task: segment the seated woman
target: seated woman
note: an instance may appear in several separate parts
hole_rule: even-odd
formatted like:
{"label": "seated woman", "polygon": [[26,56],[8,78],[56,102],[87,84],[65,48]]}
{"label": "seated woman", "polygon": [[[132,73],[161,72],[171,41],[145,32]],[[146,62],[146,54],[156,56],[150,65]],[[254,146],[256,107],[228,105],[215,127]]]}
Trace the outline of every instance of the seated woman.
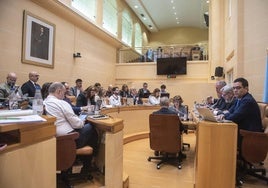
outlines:
{"label": "seated woman", "polygon": [[96,94],[96,90],[97,91],[95,87],[91,86],[89,86],[84,92],[79,94],[76,101],[76,106],[80,107],[85,106],[92,105],[96,105],[96,102],[101,98]]}
{"label": "seated woman", "polygon": [[154,105],[159,105],[160,103],[160,89],[159,88],[155,88],[152,94],[150,94],[149,99],[149,104]]}
{"label": "seated woman", "polygon": [[185,120],[187,119],[187,115],[188,115],[187,109],[185,105],[182,105],[183,101],[183,100],[180,95],[175,95],[177,96],[174,96],[172,100],[173,100],[173,105],[170,106],[169,109],[177,113],[178,115],[181,119],[185,119]]}

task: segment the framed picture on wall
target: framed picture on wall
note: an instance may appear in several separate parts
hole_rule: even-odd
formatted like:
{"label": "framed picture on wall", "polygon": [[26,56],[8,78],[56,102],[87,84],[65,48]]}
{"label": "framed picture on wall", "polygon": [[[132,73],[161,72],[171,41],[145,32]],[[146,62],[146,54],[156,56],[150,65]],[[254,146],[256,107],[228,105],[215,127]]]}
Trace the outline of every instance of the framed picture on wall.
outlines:
{"label": "framed picture on wall", "polygon": [[55,25],[27,11],[24,11],[23,35],[22,54],[22,63],[32,64],[34,65],[52,68],[54,67],[54,54],[55,32]]}

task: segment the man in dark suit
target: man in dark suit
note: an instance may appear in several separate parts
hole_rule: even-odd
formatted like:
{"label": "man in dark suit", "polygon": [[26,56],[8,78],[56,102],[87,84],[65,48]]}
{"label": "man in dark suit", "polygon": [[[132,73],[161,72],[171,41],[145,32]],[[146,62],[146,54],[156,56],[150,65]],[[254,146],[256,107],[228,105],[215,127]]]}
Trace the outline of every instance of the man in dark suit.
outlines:
{"label": "man in dark suit", "polygon": [[35,93],[36,88],[37,89],[41,89],[40,85],[38,84],[37,83],[37,82],[39,78],[39,74],[37,72],[33,71],[29,73],[29,81],[25,82],[21,87],[21,92],[22,90],[23,95],[28,94],[27,97],[34,97]]}
{"label": "man in dark suit", "polygon": [[249,92],[248,94],[248,82],[246,79],[242,78],[238,78],[234,80],[233,86],[234,94],[237,99],[236,104],[232,106],[229,110],[229,113],[225,114],[225,119],[230,120],[238,124],[238,128],[250,131],[258,132],[262,132],[261,114],[257,103],[253,97]]}
{"label": "man in dark suit", "polygon": [[[163,97],[161,98],[160,99],[160,103],[161,109],[160,109],[157,111],[153,112],[153,114],[173,114],[177,116],[178,114],[175,112],[169,109],[169,99],[167,97]],[[180,155],[181,158],[186,158],[186,155],[184,154],[180,151],[179,155]],[[180,132],[182,133],[184,129],[183,125],[181,123],[180,125]],[[155,151],[155,155],[157,156],[159,155],[159,151]]]}

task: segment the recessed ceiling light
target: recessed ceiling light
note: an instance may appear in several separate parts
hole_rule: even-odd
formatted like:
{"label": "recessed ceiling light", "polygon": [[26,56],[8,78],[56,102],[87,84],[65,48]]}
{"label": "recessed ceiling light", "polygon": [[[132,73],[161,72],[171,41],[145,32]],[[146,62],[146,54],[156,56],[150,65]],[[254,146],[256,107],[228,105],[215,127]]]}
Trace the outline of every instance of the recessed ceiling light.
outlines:
{"label": "recessed ceiling light", "polygon": [[138,7],[138,5],[136,5],[133,7],[137,9]]}
{"label": "recessed ceiling light", "polygon": [[176,14],[178,13],[174,12],[175,15],[178,15]]}
{"label": "recessed ceiling light", "polygon": [[143,20],[146,20],[146,17],[143,17]]}
{"label": "recessed ceiling light", "polygon": [[175,9],[175,6],[171,7],[174,9]]}
{"label": "recessed ceiling light", "polygon": [[178,17],[176,17],[176,20],[178,20]]}
{"label": "recessed ceiling light", "polygon": [[181,22],[178,21],[175,23],[179,24]]}
{"label": "recessed ceiling light", "polygon": [[171,0],[171,4],[172,3],[175,1]]}
{"label": "recessed ceiling light", "polygon": [[209,3],[211,1],[207,0],[206,3]]}

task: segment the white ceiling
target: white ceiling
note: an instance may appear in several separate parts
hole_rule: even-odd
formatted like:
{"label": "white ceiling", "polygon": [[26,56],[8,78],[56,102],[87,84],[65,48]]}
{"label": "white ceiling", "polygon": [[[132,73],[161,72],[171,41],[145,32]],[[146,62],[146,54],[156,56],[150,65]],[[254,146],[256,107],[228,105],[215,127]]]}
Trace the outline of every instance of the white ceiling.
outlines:
{"label": "white ceiling", "polygon": [[[135,13],[149,30],[152,32],[157,32],[164,29],[178,27],[190,27],[207,28],[204,18],[204,13],[208,13],[209,5],[208,0],[125,0],[129,6]],[[134,7],[137,6],[137,8]]]}

